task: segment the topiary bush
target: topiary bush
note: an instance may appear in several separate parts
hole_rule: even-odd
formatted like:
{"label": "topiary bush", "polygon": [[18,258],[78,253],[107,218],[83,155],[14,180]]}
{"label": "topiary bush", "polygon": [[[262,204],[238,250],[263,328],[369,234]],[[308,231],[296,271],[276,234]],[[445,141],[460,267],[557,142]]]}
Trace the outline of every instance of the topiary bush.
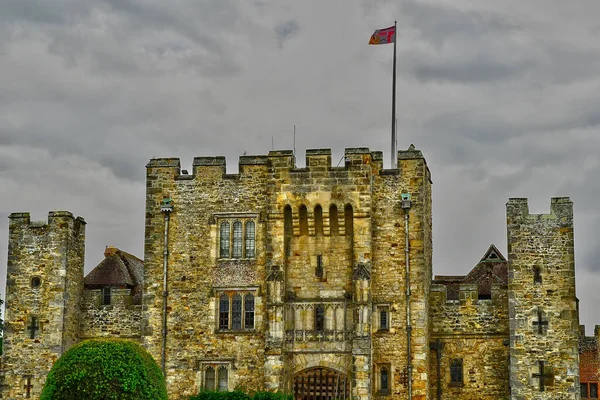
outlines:
{"label": "topiary bush", "polygon": [[65,400],[69,399],[102,400],[167,400],[167,395],[165,381],[161,371],[152,356],[136,343],[124,340],[114,339],[95,339],[82,342],[74,346],[61,356],[56,362],[49,373],[41,395],[40,400]]}

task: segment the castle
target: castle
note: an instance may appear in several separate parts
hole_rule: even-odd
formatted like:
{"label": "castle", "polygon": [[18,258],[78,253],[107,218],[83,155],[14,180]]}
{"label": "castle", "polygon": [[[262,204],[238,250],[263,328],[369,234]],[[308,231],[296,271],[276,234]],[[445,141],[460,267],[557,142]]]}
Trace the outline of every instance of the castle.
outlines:
{"label": "castle", "polygon": [[506,257],[494,246],[482,250],[483,257],[466,276],[432,276],[432,179],[422,152],[412,147],[397,154],[397,169],[383,169],[383,153],[363,148],[346,148],[343,166],[333,167],[329,149],[307,150],[305,168],[297,168],[292,151],[271,151],[267,156],[240,156],[238,174],[227,174],[224,157],[195,157],[191,174],[181,168],[178,158],[151,159],[147,166],[145,241],[143,260],[116,248],[107,247],[104,260],[84,278],[85,221],[67,212],[49,212],[47,223],[31,221],[28,213],[10,214],[4,346],[2,362],[2,399],[38,398],[52,363],[75,342],[94,337],[121,337],[141,342],[164,370],[171,399],[184,399],[202,389],[280,390],[305,400],[356,399],[580,399],[578,308],[575,293],[573,207],[569,198],[552,198],[549,214],[530,215],[526,199],[510,199],[506,206],[508,246]]}

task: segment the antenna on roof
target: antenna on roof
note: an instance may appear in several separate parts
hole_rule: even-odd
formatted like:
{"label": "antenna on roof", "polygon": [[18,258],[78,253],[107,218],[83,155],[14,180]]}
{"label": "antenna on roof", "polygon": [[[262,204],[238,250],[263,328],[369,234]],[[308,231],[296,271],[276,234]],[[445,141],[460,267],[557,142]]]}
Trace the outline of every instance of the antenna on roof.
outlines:
{"label": "antenna on roof", "polygon": [[296,143],[296,126],[294,123],[293,130],[293,154],[295,157]]}
{"label": "antenna on roof", "polygon": [[272,135],[272,150],[274,150],[274,138]]}

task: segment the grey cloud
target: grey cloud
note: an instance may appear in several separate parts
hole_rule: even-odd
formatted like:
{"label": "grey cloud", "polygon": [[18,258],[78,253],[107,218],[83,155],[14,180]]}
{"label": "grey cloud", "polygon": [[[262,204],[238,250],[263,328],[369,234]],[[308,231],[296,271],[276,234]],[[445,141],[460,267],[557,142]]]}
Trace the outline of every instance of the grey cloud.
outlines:
{"label": "grey cloud", "polygon": [[275,26],[274,31],[276,34],[279,47],[283,47],[284,43],[289,40],[296,35],[300,31],[300,27],[298,23],[294,20],[290,20],[286,22]]}

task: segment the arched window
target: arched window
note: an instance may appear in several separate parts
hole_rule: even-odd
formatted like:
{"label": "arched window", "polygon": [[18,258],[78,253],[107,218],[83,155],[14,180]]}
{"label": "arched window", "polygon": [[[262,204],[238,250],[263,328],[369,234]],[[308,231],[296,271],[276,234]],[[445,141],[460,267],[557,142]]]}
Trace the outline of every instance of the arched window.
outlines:
{"label": "arched window", "polygon": [[219,302],[219,329],[224,330],[229,329],[229,296],[226,294],[221,294]]}
{"label": "arched window", "polygon": [[242,326],[242,297],[240,293],[233,295],[232,302],[232,317],[231,330],[241,330]]}
{"label": "arched window", "polygon": [[345,234],[348,236],[353,235],[353,211],[352,206],[349,204],[345,206],[344,214],[345,220]]}
{"label": "arched window", "polygon": [[331,205],[329,211],[330,228],[331,236],[339,235],[338,209],[337,211],[337,205]]}
{"label": "arched window", "polygon": [[207,390],[215,390],[215,371],[213,367],[207,367],[205,371],[204,388]]}
{"label": "arched window", "polygon": [[380,388],[379,386],[380,391],[385,392],[389,391],[389,372],[387,368],[388,367],[381,367],[380,370]]}
{"label": "arched window", "polygon": [[284,239],[285,255],[290,257],[291,253],[291,239],[293,234],[293,230],[292,211],[291,206],[286,205],[284,209]]}
{"label": "arched window", "polygon": [[230,258],[230,227],[229,222],[221,222],[220,229],[220,258]]}
{"label": "arched window", "polygon": [[324,306],[320,305],[316,307],[315,314],[315,330],[318,331],[323,331],[324,329],[324,325],[325,313]]}
{"label": "arched window", "polygon": [[244,321],[244,329],[254,329],[254,294],[246,294],[244,301],[245,302],[244,307],[244,312],[245,316]]}
{"label": "arched window", "polygon": [[323,235],[323,216],[322,207],[319,205],[317,205],[314,210],[314,215],[315,233],[318,237]]}
{"label": "arched window", "polygon": [[245,226],[245,258],[251,258],[255,257],[255,223],[252,221],[248,221]]}
{"label": "arched window", "polygon": [[300,235],[308,235],[308,218],[307,209],[305,205],[301,205],[299,209],[299,219]]}
{"label": "arched window", "polygon": [[235,221],[233,225],[233,247],[232,258],[242,258],[242,223],[239,221]]}
{"label": "arched window", "polygon": [[462,385],[463,383],[463,363],[462,359],[454,359],[451,361],[450,370],[450,383],[453,384],[458,385]]}
{"label": "arched window", "polygon": [[228,389],[228,372],[227,368],[223,366],[218,369],[218,390],[221,391],[227,391]]}

